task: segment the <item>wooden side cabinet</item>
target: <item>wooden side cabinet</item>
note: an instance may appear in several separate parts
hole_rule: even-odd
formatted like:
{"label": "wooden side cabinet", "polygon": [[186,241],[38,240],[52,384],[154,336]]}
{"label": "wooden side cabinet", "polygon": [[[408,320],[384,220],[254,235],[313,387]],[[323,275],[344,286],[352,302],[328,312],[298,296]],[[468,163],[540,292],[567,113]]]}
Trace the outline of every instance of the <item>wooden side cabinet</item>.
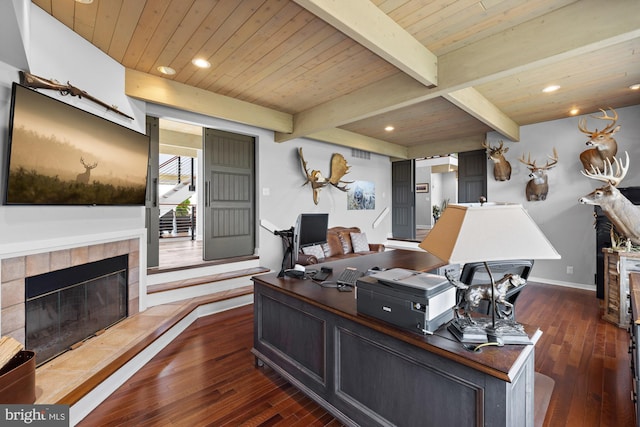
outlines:
{"label": "wooden side cabinet", "polygon": [[640,407],[638,404],[638,390],[640,390],[640,355],[638,349],[638,342],[640,335],[640,273],[636,272],[630,274],[630,297],[631,319],[629,328],[630,340],[629,350],[632,375],[632,394],[631,398],[634,403],[636,419],[636,426],[640,427]]}
{"label": "wooden side cabinet", "polygon": [[640,272],[640,252],[620,252],[609,249],[603,249],[604,257],[604,267],[605,271],[604,280],[604,308],[603,319],[624,328],[628,327],[630,323],[629,286],[629,274],[633,272]]}

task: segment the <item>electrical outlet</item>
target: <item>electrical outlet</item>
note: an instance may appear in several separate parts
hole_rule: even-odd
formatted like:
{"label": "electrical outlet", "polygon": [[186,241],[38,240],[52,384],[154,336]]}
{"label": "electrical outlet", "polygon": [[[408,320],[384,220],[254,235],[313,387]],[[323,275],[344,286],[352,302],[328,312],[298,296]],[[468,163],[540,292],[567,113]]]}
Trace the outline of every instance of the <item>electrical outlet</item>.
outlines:
{"label": "electrical outlet", "polygon": [[570,275],[572,275],[574,271],[573,270],[573,266],[567,266],[566,269],[566,273]]}

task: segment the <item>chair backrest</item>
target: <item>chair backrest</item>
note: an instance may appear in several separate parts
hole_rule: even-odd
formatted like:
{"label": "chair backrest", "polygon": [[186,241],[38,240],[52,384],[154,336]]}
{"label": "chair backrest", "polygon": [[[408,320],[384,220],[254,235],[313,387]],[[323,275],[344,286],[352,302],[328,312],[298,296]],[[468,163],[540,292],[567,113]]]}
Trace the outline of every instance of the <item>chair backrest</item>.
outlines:
{"label": "chair backrest", "polygon": [[[489,261],[487,264],[492,274],[495,281],[497,281],[504,277],[505,274],[517,274],[526,281],[534,264],[534,260],[509,260],[507,261]],[[465,263],[460,276],[460,281],[468,285],[483,284],[490,284],[490,279],[483,262]]]}
{"label": "chair backrest", "polygon": [[[533,266],[534,260],[511,260],[507,261],[493,261],[487,263],[495,282],[501,279],[507,274],[518,274],[522,279],[527,279]],[[466,263],[462,270],[459,280],[467,285],[486,284],[490,284],[490,279],[483,262]],[[515,319],[515,303],[524,285],[516,287],[513,287],[508,290],[506,295],[509,302],[514,305],[510,318]],[[476,310],[477,311],[487,315],[491,313],[491,304],[483,300],[480,305]]]}

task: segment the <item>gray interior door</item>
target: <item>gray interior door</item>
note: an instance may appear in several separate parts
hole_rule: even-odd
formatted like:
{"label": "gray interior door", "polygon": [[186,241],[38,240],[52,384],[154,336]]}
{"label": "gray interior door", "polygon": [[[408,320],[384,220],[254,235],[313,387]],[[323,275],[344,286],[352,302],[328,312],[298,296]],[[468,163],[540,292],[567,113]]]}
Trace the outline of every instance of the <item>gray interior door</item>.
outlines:
{"label": "gray interior door", "polygon": [[150,147],[148,168],[147,175],[147,183],[145,209],[145,224],[147,232],[147,267],[157,267],[159,264],[159,214],[160,210],[159,206],[158,193],[159,157],[159,119],[155,117],[146,117],[146,132],[150,137]]}
{"label": "gray interior door", "polygon": [[487,173],[487,158],[485,150],[476,150],[474,151],[459,153],[458,158],[458,202],[463,203],[474,203],[478,202],[481,196],[487,197]]}
{"label": "gray interior door", "polygon": [[254,180],[254,137],[235,134],[206,128],[204,134],[204,216],[203,243],[205,261],[253,254],[255,246]]}
{"label": "gray interior door", "polygon": [[408,160],[404,161],[397,161],[392,163],[392,234],[394,238],[415,239],[416,228],[415,221],[415,183],[414,172],[415,164],[414,160]]}

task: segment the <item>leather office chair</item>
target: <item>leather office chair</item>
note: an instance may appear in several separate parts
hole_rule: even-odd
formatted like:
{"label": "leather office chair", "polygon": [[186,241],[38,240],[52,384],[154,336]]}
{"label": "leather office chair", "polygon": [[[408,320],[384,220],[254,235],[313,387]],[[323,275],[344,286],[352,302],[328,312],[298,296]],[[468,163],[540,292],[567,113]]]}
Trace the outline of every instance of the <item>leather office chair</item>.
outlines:
{"label": "leather office chair", "polygon": [[[491,261],[487,263],[495,281],[499,280],[507,274],[517,274],[526,281],[534,264],[534,260],[510,260],[508,261]],[[460,281],[468,285],[483,284],[490,284],[490,279],[483,262],[474,262],[465,264],[460,275]],[[510,318],[515,320],[515,303],[521,291],[526,286],[526,282],[524,285],[510,288],[507,292],[507,301],[514,305]],[[487,315],[491,315],[491,303],[487,301],[482,301],[476,311]]]}

